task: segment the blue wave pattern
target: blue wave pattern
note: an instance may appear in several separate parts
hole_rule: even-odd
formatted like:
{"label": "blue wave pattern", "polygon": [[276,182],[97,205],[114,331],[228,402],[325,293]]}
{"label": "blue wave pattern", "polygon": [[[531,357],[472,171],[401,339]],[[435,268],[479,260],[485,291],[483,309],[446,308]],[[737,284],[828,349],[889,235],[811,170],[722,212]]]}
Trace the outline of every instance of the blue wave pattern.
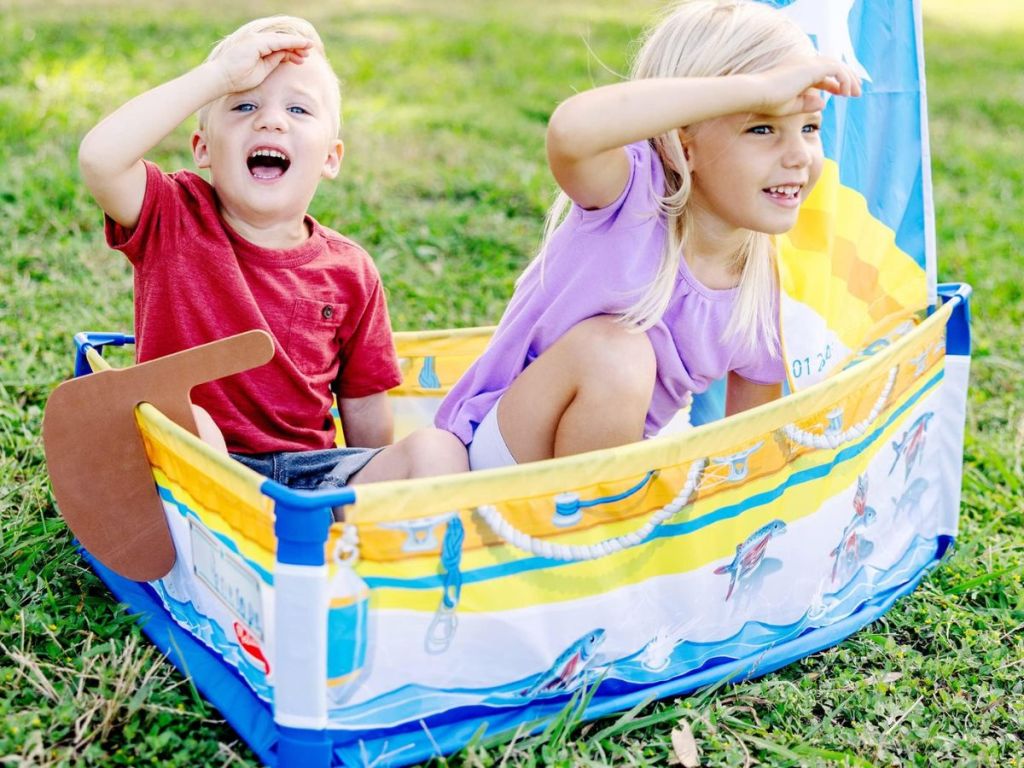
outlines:
{"label": "blue wave pattern", "polygon": [[[880,599],[912,581],[934,561],[941,549],[939,539],[915,536],[901,558],[887,570],[868,565],[862,566],[842,588],[832,593],[825,593],[817,603],[795,622],[783,626],[750,621],[731,637],[713,642],[678,642],[655,669],[650,664],[649,645],[630,655],[613,661],[597,658],[595,664],[577,681],[581,685],[601,679],[598,697],[684,677],[716,663],[749,658],[819,628],[827,627],[855,614],[868,601]],[[527,694],[550,673],[546,671],[502,686],[483,689],[437,689],[411,684],[358,705],[334,708],[329,711],[330,727],[345,730],[381,728],[429,717],[463,707],[502,709],[531,705],[532,699]],[[571,692],[563,690],[551,694],[551,699],[567,697]]]}
{"label": "blue wave pattern", "polygon": [[191,602],[181,602],[171,596],[160,581],[149,583],[160,598],[168,612],[177,623],[214,651],[219,654],[225,663],[237,669],[242,677],[260,699],[272,704],[273,696],[273,689],[262,670],[254,665],[241,653],[239,645],[228,638],[218,624],[199,612]]}

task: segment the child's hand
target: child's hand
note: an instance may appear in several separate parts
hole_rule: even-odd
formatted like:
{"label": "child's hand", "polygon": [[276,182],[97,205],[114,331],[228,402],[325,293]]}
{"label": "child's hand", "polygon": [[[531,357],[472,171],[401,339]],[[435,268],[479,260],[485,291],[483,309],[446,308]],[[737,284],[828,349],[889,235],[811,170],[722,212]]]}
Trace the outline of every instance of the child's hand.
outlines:
{"label": "child's hand", "polygon": [[219,66],[224,79],[227,94],[250,90],[258,86],[276,67],[285,62],[300,63],[308,56],[314,45],[311,41],[299,36],[274,32],[269,32],[246,36],[225,50],[213,63]]}
{"label": "child's hand", "polygon": [[763,114],[780,116],[821,110],[826,104],[819,91],[823,90],[836,95],[855,97],[861,94],[860,79],[850,67],[838,61],[822,56],[812,56],[796,60],[756,75],[761,101],[755,110]]}

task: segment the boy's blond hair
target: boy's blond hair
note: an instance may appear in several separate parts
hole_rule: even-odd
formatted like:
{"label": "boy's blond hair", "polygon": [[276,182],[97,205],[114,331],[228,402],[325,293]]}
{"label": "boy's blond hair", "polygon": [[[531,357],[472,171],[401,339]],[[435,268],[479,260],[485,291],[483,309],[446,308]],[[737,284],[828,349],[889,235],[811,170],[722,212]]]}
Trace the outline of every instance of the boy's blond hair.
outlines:
{"label": "boy's blond hair", "polygon": [[[295,35],[311,41],[315,52],[320,55],[326,64],[331,76],[328,91],[328,106],[331,112],[336,136],[340,127],[341,92],[339,81],[327,57],[323,41],[313,25],[306,20],[298,17],[283,15],[276,15],[253,20],[243,25],[217,43],[206,58],[207,62],[215,60],[227,49],[246,36],[270,32]],[[198,116],[200,130],[205,129],[212,102],[200,108]]]}

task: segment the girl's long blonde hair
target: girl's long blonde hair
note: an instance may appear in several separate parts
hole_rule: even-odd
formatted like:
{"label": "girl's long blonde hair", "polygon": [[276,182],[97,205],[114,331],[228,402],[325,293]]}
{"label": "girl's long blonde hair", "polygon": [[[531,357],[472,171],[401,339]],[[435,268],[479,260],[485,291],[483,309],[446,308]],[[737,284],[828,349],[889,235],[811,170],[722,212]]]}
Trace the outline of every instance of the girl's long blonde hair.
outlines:
{"label": "girl's long blonde hair", "polygon": [[[814,52],[808,37],[794,22],[768,5],[748,0],[688,0],[669,7],[643,38],[630,75],[631,79],[666,77],[710,77],[766,71],[794,54]],[[691,191],[691,175],[679,132],[674,130],[650,139],[664,166],[665,188],[657,203],[667,219],[667,239],[656,276],[639,300],[623,313],[621,321],[642,332],[659,321],[670,302],[686,240],[692,224],[687,205]],[[753,349],[760,345],[777,355],[779,348],[773,305],[776,281],[771,238],[767,234],[751,231],[731,266],[740,276],[737,302],[721,341],[737,340],[742,348]],[[572,201],[562,192],[548,213],[539,257],[541,262],[549,241]]]}

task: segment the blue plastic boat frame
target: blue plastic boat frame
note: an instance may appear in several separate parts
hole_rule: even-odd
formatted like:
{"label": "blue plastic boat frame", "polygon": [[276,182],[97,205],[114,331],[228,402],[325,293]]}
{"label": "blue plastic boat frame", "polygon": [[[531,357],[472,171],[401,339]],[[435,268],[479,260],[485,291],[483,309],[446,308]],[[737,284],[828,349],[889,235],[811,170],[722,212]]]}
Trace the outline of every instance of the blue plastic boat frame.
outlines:
{"label": "blue plastic boat frame", "polygon": [[[480,728],[476,719],[447,719],[443,715],[429,722],[361,733],[338,729],[314,730],[286,727],[275,723],[271,706],[259,699],[237,671],[170,617],[152,587],[119,577],[82,550],[83,555],[110,591],[136,615],[145,634],[218,710],[264,764],[278,768],[325,768],[372,763],[377,766],[406,765],[451,753],[468,744]],[[605,698],[595,695],[583,716],[587,720],[612,714],[648,700],[687,693],[723,680],[740,681],[767,674],[796,660],[836,644],[886,613],[899,598],[913,591],[928,572],[936,566],[953,543],[952,537],[939,537],[933,560],[907,583],[865,601],[851,616],[826,628],[812,629],[789,641],[742,659],[711,664],[679,677],[639,690]],[[267,479],[260,489],[275,501],[278,564],[323,565],[332,507],[354,503],[355,493],[349,489],[315,492],[294,491]],[[973,289],[967,284],[948,283],[937,286],[942,302],[957,301],[947,325],[946,355],[969,356],[971,349],[969,300]],[[566,707],[569,696],[541,701],[488,718],[487,738],[513,733],[520,728],[542,730],[546,720]],[[107,333],[83,333],[76,335],[76,376],[89,373],[86,350],[134,343],[132,336]]]}

